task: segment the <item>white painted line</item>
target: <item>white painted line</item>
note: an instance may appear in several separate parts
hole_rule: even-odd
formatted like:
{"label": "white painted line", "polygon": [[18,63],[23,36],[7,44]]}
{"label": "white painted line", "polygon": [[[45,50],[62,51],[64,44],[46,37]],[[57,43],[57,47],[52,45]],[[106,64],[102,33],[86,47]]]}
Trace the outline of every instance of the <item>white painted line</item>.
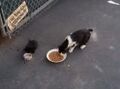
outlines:
{"label": "white painted line", "polygon": [[120,5],[120,4],[114,1],[110,0],[106,1],[110,4],[116,5]]}

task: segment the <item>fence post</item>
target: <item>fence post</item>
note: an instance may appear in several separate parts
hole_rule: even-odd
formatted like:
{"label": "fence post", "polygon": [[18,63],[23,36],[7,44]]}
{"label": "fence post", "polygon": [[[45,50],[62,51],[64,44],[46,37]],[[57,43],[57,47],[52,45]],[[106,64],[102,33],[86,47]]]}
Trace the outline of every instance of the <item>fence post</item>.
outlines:
{"label": "fence post", "polygon": [[8,36],[9,36],[10,39],[11,37],[11,36],[9,32],[5,18],[1,5],[1,1],[0,3],[0,19],[1,29],[2,35],[3,37]]}

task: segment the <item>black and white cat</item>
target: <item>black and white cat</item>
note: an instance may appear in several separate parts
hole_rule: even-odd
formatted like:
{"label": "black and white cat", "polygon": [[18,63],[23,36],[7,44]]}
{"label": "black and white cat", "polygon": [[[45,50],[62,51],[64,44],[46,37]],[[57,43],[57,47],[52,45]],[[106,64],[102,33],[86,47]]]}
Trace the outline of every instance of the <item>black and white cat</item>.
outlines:
{"label": "black and white cat", "polygon": [[68,52],[70,53],[74,52],[73,51],[77,46],[81,48],[82,49],[84,49],[86,46],[86,44],[89,40],[91,36],[91,31],[92,33],[93,29],[81,29],[72,33],[67,36],[62,44],[58,47],[59,51],[59,53],[63,53],[63,54]]}

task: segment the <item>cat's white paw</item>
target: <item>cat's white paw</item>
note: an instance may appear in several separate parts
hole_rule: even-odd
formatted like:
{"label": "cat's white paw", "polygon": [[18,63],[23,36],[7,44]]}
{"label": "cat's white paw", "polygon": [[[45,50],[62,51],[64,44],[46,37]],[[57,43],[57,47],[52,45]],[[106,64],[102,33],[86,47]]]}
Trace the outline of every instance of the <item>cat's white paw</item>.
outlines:
{"label": "cat's white paw", "polygon": [[82,50],[86,48],[86,45],[83,45],[80,47]]}
{"label": "cat's white paw", "polygon": [[69,53],[72,53],[74,49],[72,47],[69,51]]}

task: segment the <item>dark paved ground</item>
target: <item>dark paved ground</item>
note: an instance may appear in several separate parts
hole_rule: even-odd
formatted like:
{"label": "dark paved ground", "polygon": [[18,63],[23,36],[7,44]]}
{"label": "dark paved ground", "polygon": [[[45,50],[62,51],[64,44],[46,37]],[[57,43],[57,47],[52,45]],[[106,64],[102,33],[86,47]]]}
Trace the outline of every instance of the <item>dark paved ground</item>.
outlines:
{"label": "dark paved ground", "polygon": [[[21,30],[15,39],[5,41],[1,43],[0,50],[0,89],[120,89],[120,56],[119,58],[120,52],[120,14],[120,6],[111,5],[107,3],[107,0],[59,0],[59,2],[48,11],[43,14],[36,17],[33,22],[28,25]],[[86,49],[83,51],[76,50],[73,54],[70,54],[66,60],[62,63],[58,64],[54,64],[47,62],[45,56],[47,51],[52,48],[57,47],[63,40],[65,36],[71,32],[81,28],[85,28],[86,27],[91,27],[95,29],[94,39],[91,39]],[[28,39],[36,39],[39,43],[39,47],[32,61],[26,64],[24,64],[21,58],[21,53],[22,49],[27,43]],[[114,0],[116,1],[120,3],[120,0]]]}

